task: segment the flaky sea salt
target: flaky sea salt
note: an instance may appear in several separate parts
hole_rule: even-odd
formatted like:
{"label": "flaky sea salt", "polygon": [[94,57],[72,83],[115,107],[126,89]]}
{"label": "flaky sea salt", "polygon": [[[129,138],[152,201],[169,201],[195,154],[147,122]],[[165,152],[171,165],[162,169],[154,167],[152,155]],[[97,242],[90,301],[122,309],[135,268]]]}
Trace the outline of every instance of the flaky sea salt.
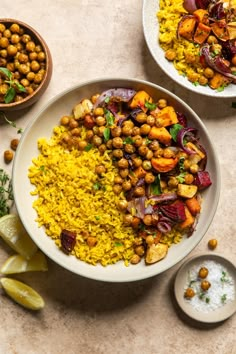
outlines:
{"label": "flaky sea salt", "polygon": [[[210,261],[204,261],[200,263],[195,265],[190,269],[189,268],[188,277],[184,290],[190,287],[194,290],[195,294],[192,298],[186,298],[186,301],[190,303],[196,310],[207,313],[208,312],[213,311],[223,306],[227,303],[234,300],[235,296],[235,290],[234,281],[228,270],[220,264],[214,261],[208,260]],[[203,280],[207,280],[211,284],[210,288],[206,291],[201,289],[201,282],[203,279],[199,278],[198,273],[201,267],[204,267],[208,269],[208,276]]]}

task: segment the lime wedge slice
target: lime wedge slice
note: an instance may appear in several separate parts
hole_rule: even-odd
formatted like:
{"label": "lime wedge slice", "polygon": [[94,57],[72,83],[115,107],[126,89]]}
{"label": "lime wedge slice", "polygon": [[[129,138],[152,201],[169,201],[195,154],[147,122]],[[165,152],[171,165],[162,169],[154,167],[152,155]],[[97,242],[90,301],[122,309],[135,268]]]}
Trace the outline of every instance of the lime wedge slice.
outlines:
{"label": "lime wedge slice", "polygon": [[30,259],[36,252],[38,248],[27,233],[18,215],[13,214],[9,214],[0,218],[0,235],[7,244],[14,250],[25,258]]}
{"label": "lime wedge slice", "polygon": [[36,291],[26,284],[14,279],[8,278],[1,278],[0,281],[3,288],[8,295],[16,302],[24,307],[29,309],[32,310],[39,310],[43,308],[45,304],[43,299]]}
{"label": "lime wedge slice", "polygon": [[19,254],[10,257],[6,260],[0,270],[0,273],[5,274],[3,275],[20,273],[34,271],[47,271],[48,269],[46,256],[39,250],[28,260]]}

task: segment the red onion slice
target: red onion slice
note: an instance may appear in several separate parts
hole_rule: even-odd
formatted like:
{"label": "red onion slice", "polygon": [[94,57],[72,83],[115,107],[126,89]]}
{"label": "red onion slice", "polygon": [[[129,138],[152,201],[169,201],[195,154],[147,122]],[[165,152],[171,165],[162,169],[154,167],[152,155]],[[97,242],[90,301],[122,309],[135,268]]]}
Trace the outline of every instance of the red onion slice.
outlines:
{"label": "red onion slice", "polygon": [[195,154],[196,152],[185,147],[184,142],[184,140],[185,136],[189,134],[189,133],[193,134],[192,133],[196,135],[197,131],[197,129],[189,127],[188,128],[184,128],[180,129],[177,135],[177,143],[183,150],[185,152],[188,154]]}
{"label": "red onion slice", "polygon": [[183,6],[185,10],[192,14],[196,9],[197,11],[197,8],[195,0],[184,0],[183,2]]}
{"label": "red onion slice", "polygon": [[94,105],[94,108],[104,105],[105,101],[108,99],[115,100],[113,101],[120,102],[127,102],[135,95],[136,91],[132,89],[124,88],[113,88],[103,92],[98,98]]}

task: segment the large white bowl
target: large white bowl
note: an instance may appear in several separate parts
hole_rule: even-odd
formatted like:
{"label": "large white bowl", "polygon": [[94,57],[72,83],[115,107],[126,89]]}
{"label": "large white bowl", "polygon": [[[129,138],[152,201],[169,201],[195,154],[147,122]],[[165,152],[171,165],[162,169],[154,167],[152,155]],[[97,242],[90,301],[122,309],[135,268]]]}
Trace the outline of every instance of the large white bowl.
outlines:
{"label": "large white bowl", "polygon": [[165,59],[163,49],[160,47],[158,39],[159,31],[159,26],[157,18],[157,13],[159,9],[159,0],[144,0],[143,3],[142,15],[144,36],[148,47],[154,59],[159,66],[169,77],[180,85],[189,90],[202,95],[211,97],[228,98],[232,97],[236,97],[236,85],[231,84],[222,91],[220,92],[214,90],[207,86],[202,86],[200,85],[196,86],[191,83],[187,78],[180,75],[177,71],[172,63]]}
{"label": "large white bowl", "polygon": [[[14,161],[13,170],[13,185],[16,207],[20,217],[26,229],[31,237],[38,246],[47,256],[60,265],[70,271],[85,277],[103,281],[116,282],[123,282],[140,280],[154,276],[170,268],[187,256],[197,245],[206,232],[212,220],[216,210],[218,202],[220,189],[220,174],[218,160],[213,146],[207,131],[201,120],[187,104],[173,94],[158,86],[144,81],[133,79],[106,79],[92,81],[75,86],[61,93],[47,104],[34,118],[25,130],[20,141]],[[166,258],[155,264],[148,266],[143,263],[133,266],[125,267],[123,262],[105,267],[99,265],[95,266],[90,265],[77,259],[73,256],[68,256],[58,249],[53,240],[46,235],[43,228],[39,228],[35,221],[36,217],[36,213],[32,206],[34,198],[29,194],[34,188],[31,184],[27,176],[29,167],[33,158],[38,155],[37,142],[38,138],[43,137],[51,137],[54,126],[58,125],[61,116],[70,114],[73,106],[82,99],[89,97],[93,94],[114,87],[128,87],[136,90],[145,89],[154,99],[165,98],[180,112],[184,113],[188,119],[189,125],[198,128],[203,146],[206,148],[208,155],[208,161],[207,170],[210,172],[213,183],[211,187],[204,191],[204,196],[202,212],[196,230],[192,236],[183,240],[178,244],[171,247]]]}

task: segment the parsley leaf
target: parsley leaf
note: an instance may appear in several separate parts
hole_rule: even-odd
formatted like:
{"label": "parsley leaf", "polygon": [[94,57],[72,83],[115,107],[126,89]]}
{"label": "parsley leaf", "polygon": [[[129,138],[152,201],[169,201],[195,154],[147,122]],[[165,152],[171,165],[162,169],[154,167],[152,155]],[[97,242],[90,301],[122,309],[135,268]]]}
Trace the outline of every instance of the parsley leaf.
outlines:
{"label": "parsley leaf", "polygon": [[170,129],[170,133],[172,137],[172,138],[175,142],[177,141],[177,137],[178,133],[182,128],[183,130],[183,126],[177,123],[178,124],[174,124]]}
{"label": "parsley leaf", "polygon": [[106,143],[109,139],[110,137],[110,128],[107,128],[107,126],[104,130],[103,135]]}
{"label": "parsley leaf", "polygon": [[88,146],[85,146],[84,150],[87,152],[91,150],[93,146],[93,145],[89,143],[89,144],[86,145]]}
{"label": "parsley leaf", "polygon": [[156,177],[154,182],[150,185],[151,193],[154,195],[160,195],[162,193],[160,181],[161,181],[160,179],[160,175],[159,173]]}
{"label": "parsley leaf", "polygon": [[106,121],[108,126],[112,126],[114,123],[115,117],[113,115],[109,110],[105,109],[105,115]]}
{"label": "parsley leaf", "polygon": [[145,107],[149,109],[151,111],[156,109],[157,105],[153,103],[146,101],[145,103]]}
{"label": "parsley leaf", "polygon": [[123,144],[134,144],[134,140],[130,137],[126,137],[123,141]]}

